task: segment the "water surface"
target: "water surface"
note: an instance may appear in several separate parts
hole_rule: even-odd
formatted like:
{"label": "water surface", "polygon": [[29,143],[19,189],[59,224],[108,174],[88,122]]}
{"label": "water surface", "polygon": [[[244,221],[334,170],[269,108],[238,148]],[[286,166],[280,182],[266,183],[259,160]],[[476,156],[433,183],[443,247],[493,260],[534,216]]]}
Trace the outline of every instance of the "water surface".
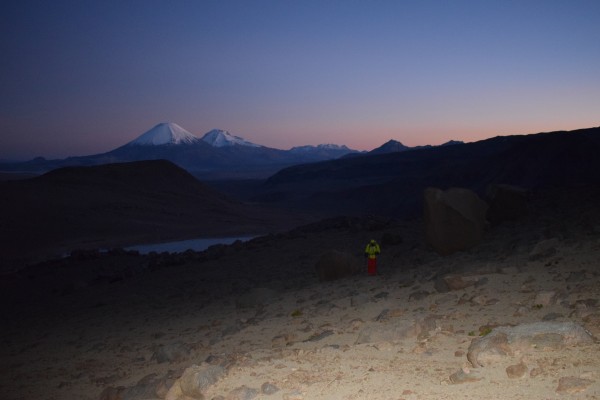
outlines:
{"label": "water surface", "polygon": [[124,249],[137,251],[141,254],[148,254],[152,252],[162,253],[160,252],[179,253],[189,250],[198,251],[202,251],[213,245],[222,244],[231,244],[239,240],[244,241],[249,240],[257,236],[245,236],[241,237],[209,238],[202,238],[177,241],[153,244],[138,245],[127,247]]}

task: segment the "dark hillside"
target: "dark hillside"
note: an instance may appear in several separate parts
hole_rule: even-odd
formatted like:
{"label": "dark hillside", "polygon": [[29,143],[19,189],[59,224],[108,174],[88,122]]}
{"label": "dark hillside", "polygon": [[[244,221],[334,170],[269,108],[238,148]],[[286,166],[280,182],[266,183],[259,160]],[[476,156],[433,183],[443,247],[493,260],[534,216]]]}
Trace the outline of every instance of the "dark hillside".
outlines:
{"label": "dark hillside", "polygon": [[273,214],[230,199],[196,180],[192,175],[168,161],[158,160],[87,167],[69,167],[52,171],[40,177],[18,181],[0,183],[0,238],[2,245],[2,264],[7,264],[16,259],[29,259],[62,252],[75,248],[90,248],[148,242],[155,242],[184,237],[206,237],[268,232],[278,226]]}

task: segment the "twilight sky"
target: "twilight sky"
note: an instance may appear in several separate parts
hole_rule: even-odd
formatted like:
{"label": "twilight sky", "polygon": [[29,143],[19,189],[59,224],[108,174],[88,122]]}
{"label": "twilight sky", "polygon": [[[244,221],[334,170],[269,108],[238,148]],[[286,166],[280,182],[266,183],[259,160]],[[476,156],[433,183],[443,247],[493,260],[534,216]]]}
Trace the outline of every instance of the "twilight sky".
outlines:
{"label": "twilight sky", "polygon": [[451,139],[473,141],[495,136],[600,126],[600,0],[473,0],[315,1],[101,0],[4,0],[0,8],[0,159],[57,158],[106,152],[134,139],[160,122],[175,122],[199,137],[212,128],[224,129],[255,143],[282,149],[304,144],[334,143],[368,151],[393,138],[407,145],[441,144]]}

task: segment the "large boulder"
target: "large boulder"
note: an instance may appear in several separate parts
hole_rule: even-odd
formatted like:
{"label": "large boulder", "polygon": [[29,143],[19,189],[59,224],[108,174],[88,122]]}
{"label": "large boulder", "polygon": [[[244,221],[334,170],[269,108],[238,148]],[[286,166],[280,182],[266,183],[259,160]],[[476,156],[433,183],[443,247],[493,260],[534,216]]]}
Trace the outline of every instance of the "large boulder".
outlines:
{"label": "large boulder", "polygon": [[584,328],[574,322],[536,322],[518,325],[513,327],[505,326],[494,328],[492,332],[485,336],[473,340],[469,347],[467,357],[473,367],[487,366],[501,360],[506,357],[527,353],[533,351],[546,351],[559,350],[566,347],[593,343],[593,338]]}
{"label": "large boulder", "polygon": [[320,281],[330,281],[357,274],[364,268],[360,260],[352,254],[335,250],[331,250],[321,255],[315,266],[315,270]]}
{"label": "large boulder", "polygon": [[435,188],[427,188],[424,193],[424,213],[426,241],[439,255],[448,255],[457,251],[466,250],[478,244],[482,238],[487,224],[486,217],[488,206],[477,194],[470,190],[461,188],[452,188],[445,191]]}
{"label": "large boulder", "polygon": [[527,215],[529,210],[529,201],[530,193],[528,190],[514,186],[503,184],[493,184],[488,186],[487,193],[490,203],[487,213],[487,219],[492,225],[496,225],[505,221],[516,220],[521,218]]}

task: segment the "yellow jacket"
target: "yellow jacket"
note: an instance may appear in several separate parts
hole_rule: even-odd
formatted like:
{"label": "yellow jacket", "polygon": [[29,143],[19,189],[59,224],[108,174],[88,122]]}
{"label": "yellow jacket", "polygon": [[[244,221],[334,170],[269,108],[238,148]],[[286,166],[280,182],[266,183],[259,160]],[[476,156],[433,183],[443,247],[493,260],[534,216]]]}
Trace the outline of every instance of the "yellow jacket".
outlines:
{"label": "yellow jacket", "polygon": [[365,249],[365,254],[367,254],[369,258],[373,259],[377,257],[378,254],[380,254],[380,246],[374,241],[370,241],[372,242],[368,243]]}

